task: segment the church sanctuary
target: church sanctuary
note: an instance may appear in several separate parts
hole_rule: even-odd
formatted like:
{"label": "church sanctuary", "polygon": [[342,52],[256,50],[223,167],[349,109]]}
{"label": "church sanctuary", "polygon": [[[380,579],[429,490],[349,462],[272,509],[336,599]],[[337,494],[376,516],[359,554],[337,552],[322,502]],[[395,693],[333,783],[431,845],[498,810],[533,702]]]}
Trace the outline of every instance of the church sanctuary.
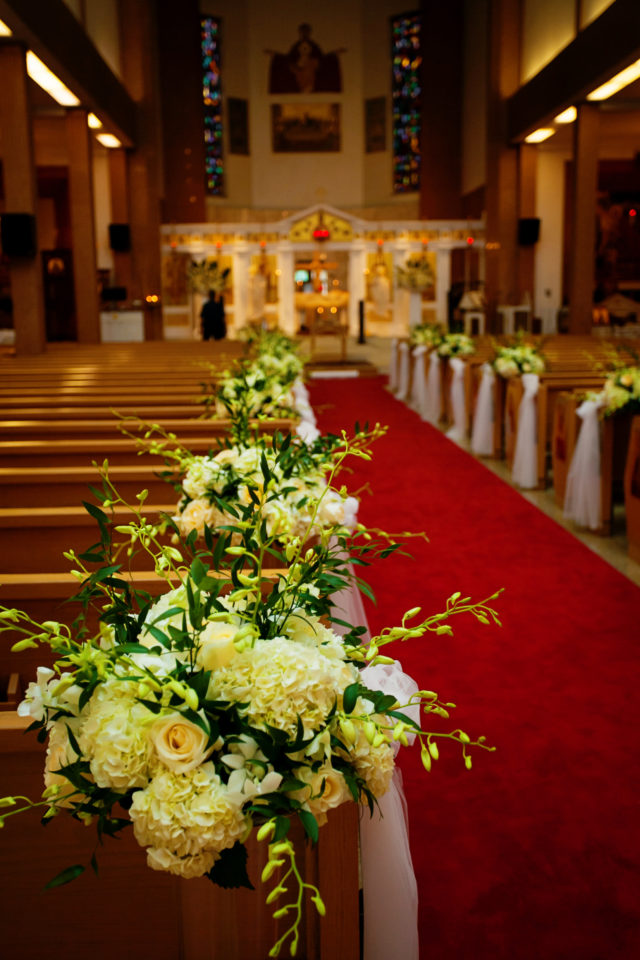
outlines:
{"label": "church sanctuary", "polygon": [[640,0],[176,0],[0,0],[0,957],[4,960],[549,960],[637,960],[640,951]]}

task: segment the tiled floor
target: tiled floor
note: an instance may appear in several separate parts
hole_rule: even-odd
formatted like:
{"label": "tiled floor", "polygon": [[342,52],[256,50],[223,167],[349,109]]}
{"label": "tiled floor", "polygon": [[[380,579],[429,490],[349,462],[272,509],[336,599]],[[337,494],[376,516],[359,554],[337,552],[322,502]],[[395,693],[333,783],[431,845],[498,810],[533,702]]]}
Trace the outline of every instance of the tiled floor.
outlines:
{"label": "tiled floor", "polygon": [[[640,565],[629,558],[627,551],[627,542],[624,530],[624,511],[618,513],[616,520],[616,533],[610,537],[603,537],[584,531],[579,530],[571,523],[564,519],[561,508],[556,504],[552,488],[544,491],[519,491],[524,497],[568,531],[635,584],[640,586]],[[381,373],[387,373],[390,353],[390,341],[388,337],[368,335],[366,344],[360,345],[350,340],[348,348],[348,357],[355,359],[365,359],[377,366]],[[511,484],[510,474],[504,461],[493,460],[482,458],[483,464],[506,482]],[[469,444],[465,440],[461,445],[468,450]]]}

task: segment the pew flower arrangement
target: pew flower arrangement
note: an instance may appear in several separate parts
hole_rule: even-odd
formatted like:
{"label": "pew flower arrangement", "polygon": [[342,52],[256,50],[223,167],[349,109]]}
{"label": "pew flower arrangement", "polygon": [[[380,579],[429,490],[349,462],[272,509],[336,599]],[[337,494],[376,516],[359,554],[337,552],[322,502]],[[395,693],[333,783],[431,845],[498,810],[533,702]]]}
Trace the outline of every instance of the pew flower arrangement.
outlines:
{"label": "pew flower arrangement", "polygon": [[[253,827],[270,848],[263,883],[280,874],[267,898],[285,927],[269,954],[276,957],[286,943],[292,956],[296,955],[304,894],[322,915],[321,891],[302,878],[288,833],[291,819],[297,816],[313,843],[329,809],[353,800],[371,809],[390,784],[396,749],[414,738],[428,772],[446,740],[459,744],[466,768],[472,767],[472,749],[489,749],[483,736],[473,740],[464,732],[427,729],[410,714],[417,705],[427,717],[447,718],[453,705],[424,689],[402,703],[369,680],[366,668],[395,662],[381,652],[389,643],[451,633],[450,617],[467,612],[483,623],[500,622],[491,604],[498,594],[476,604],[456,591],[438,614],[422,617],[418,606],[407,612],[401,623],[366,642],[364,626],[347,624],[342,638],[331,628],[332,596],[352,579],[347,557],[360,566],[393,552],[398,545],[358,524],[353,530],[339,523],[320,529],[315,543],[304,535],[276,535],[268,530],[265,510],[278,493],[279,478],[266,457],[260,459],[263,482],[245,504],[225,505],[231,519],[215,541],[206,527],[204,549],[196,548],[193,533],[181,550],[167,544],[144,516],[144,490],[131,508],[132,522],[113,528],[106,509],[123,503],[104,468],[101,508],[90,507],[100,527],[100,543],[85,555],[66,554],[75,566],[83,605],[100,604],[102,626],[95,637],[55,622],[37,623],[15,609],[0,608],[0,630],[24,634],[13,650],[44,646],[54,653],[53,669],[40,668],[19,709],[47,747],[43,798],[7,797],[0,799],[0,826],[17,813],[39,809],[45,822],[62,813],[96,827],[99,841],[131,826],[150,867],[187,878],[204,876],[225,887],[248,885],[246,841]],[[138,592],[122,577],[124,556],[144,550],[167,587],[157,600]],[[334,477],[348,456],[369,457],[367,450],[343,437],[342,451],[334,460],[326,487],[311,501],[311,531]],[[271,582],[263,565],[268,552],[287,564]],[[83,872],[86,865],[74,864],[52,880],[52,886],[68,882]],[[97,571],[87,565],[102,560]]]}
{"label": "pew flower arrangement", "polygon": [[621,367],[608,376],[601,391],[589,394],[589,399],[599,401],[604,416],[611,416],[626,408],[640,412],[640,367],[636,366]]}
{"label": "pew flower arrangement", "polygon": [[447,333],[437,347],[437,352],[440,357],[452,357],[469,356],[475,354],[475,346],[472,338],[464,334],[456,333]]}
{"label": "pew flower arrangement", "polygon": [[398,287],[412,291],[422,292],[434,286],[435,279],[432,265],[426,253],[409,254],[403,266],[396,267],[396,283]]}
{"label": "pew flower arrangement", "polygon": [[545,364],[543,355],[531,344],[520,343],[509,346],[497,346],[493,364],[495,370],[498,375],[507,379],[525,373],[534,373],[538,374],[544,372]]}
{"label": "pew flower arrangement", "polygon": [[226,289],[231,268],[221,269],[217,260],[204,260],[202,261],[191,261],[187,268],[187,280],[190,288],[196,292],[205,295],[211,290],[221,294]]}
{"label": "pew flower arrangement", "polygon": [[444,330],[438,323],[422,323],[412,327],[410,331],[410,341],[412,346],[424,345],[431,347],[436,347],[442,342],[444,335]]}

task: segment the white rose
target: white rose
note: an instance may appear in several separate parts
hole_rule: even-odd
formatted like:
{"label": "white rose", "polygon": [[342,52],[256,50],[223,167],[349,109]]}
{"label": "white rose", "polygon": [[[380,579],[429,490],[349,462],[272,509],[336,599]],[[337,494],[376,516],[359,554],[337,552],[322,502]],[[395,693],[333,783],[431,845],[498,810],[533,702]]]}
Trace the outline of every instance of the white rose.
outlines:
{"label": "white rose", "polygon": [[327,821],[326,811],[337,807],[346,802],[352,800],[352,795],[341,773],[327,763],[318,769],[315,773],[308,767],[302,767],[294,770],[294,776],[309,785],[305,788],[293,791],[289,795],[294,798],[303,801],[308,809],[317,819],[319,824],[323,825]]}
{"label": "white rose", "polygon": [[237,625],[224,622],[208,622],[198,638],[199,646],[196,658],[197,665],[206,671],[216,670],[222,668],[234,658],[237,652],[233,641],[237,631]]}
{"label": "white rose", "polygon": [[157,720],[150,729],[149,737],[159,759],[167,768],[175,773],[185,773],[200,765],[213,752],[213,746],[207,747],[209,737],[205,731],[178,713],[174,713]]}

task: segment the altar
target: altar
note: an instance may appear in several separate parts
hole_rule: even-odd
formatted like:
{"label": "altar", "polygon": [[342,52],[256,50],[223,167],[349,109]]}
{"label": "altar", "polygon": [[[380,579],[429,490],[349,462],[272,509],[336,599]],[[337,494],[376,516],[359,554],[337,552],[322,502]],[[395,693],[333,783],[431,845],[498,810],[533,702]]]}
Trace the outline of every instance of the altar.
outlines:
{"label": "altar", "polygon": [[[294,336],[313,319],[316,328],[333,319],[352,337],[358,334],[361,303],[366,323],[372,322],[386,336],[404,336],[413,323],[428,319],[445,324],[448,318],[448,293],[451,286],[453,251],[468,249],[471,237],[479,256],[480,280],[484,273],[484,230],[481,221],[369,220],[360,215],[320,204],[270,222],[233,222],[165,224],[162,229],[163,287],[162,297],[166,338],[192,337],[198,334],[200,293],[190,290],[185,278],[190,263],[218,264],[220,271],[229,271],[224,297],[227,322],[232,333],[248,323],[276,324],[286,333]],[[433,285],[409,306],[397,281],[398,275],[409,258],[424,257],[434,277]],[[310,275],[307,282],[298,278],[300,262],[310,265],[319,258],[328,261],[321,285]],[[260,278],[260,310],[256,309],[255,276]]]}

